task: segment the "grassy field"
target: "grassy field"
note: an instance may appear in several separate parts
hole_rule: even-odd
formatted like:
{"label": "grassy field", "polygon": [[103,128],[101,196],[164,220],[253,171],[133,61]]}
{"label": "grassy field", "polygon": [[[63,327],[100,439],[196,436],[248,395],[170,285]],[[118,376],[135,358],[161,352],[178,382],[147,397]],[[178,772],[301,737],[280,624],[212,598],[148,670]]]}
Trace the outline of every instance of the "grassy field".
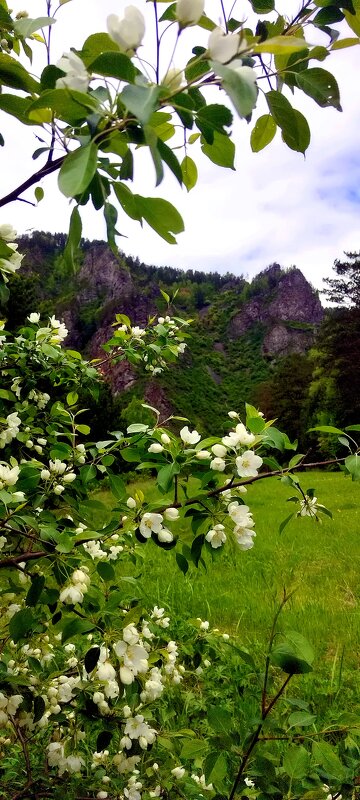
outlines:
{"label": "grassy field", "polygon": [[[174,552],[163,552],[150,541],[146,544],[142,585],[146,588],[144,600],[173,609],[185,617],[200,616],[222,630],[236,633],[243,644],[266,641],[274,610],[284,589],[295,591],[282,616],[282,627],[302,632],[315,646],[318,665],[337,673],[343,656],[348,668],[358,666],[360,651],[360,483],[352,483],[340,473],[313,473],[302,476],[302,487],[315,486],[317,498],[333,512],[333,520],[325,516],[321,525],[308,518],[293,520],[281,535],[278,531],[279,524],[293,509],[285,500],[294,492],[275,479],[264,480],[249,488],[246,500],[254,514],[257,535],[254,548],[246,553],[227,546],[219,558],[206,557],[206,569],[191,567],[185,577],[177,567]],[[130,493],[137,486],[156,498],[156,488],[151,481],[140,481],[129,486]],[[185,520],[181,529],[181,539],[190,540]]]}

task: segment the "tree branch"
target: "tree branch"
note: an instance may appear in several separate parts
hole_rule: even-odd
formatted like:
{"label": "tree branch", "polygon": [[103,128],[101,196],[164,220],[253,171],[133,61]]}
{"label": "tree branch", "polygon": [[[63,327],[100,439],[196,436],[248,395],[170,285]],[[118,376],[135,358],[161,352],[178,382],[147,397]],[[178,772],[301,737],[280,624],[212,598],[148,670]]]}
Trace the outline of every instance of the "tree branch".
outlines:
{"label": "tree branch", "polygon": [[10,203],[21,199],[19,196],[29,188],[41,181],[41,179],[58,170],[61,166],[66,156],[64,155],[53,161],[44,165],[41,169],[37,171],[15,189],[0,199],[0,208]]}

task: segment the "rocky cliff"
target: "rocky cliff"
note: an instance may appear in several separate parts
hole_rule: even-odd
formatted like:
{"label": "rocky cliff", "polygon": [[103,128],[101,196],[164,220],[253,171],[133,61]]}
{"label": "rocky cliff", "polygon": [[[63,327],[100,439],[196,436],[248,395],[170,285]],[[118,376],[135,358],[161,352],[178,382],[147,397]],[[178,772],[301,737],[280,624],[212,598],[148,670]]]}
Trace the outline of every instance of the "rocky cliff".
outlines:
{"label": "rocky cliff", "polygon": [[67,345],[80,350],[93,359],[103,354],[102,346],[112,335],[111,326],[116,313],[126,313],[134,324],[144,326],[150,316],[164,313],[166,305],[159,288],[172,297],[176,295],[172,311],[179,316],[193,319],[192,340],[184,359],[157,382],[141,379],[131,365],[124,363],[108,371],[108,379],[123,408],[136,396],[160,408],[164,416],[175,410],[192,418],[194,423],[206,430],[212,418],[218,420],[225,404],[237,408],[246,399],[251,400],[257,386],[268,379],[274,364],[291,354],[305,354],[313,342],[323,311],[317,294],[297,267],[285,271],[277,263],[264,270],[250,283],[239,277],[215,273],[185,272],[166,267],[157,269],[120,254],[117,258],[104,242],[84,242],[75,275],[68,274],[61,255],[64,244],[64,236],[36,233],[20,242],[20,250],[26,253],[23,271],[29,278],[40,276],[37,286],[40,308],[45,314],[54,312],[63,318],[69,330]]}

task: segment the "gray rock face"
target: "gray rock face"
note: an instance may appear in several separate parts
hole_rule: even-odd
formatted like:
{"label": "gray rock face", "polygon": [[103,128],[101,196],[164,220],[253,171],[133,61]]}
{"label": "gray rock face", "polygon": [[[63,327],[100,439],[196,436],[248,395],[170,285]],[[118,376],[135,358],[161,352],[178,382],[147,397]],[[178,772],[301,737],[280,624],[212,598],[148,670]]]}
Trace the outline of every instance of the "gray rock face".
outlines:
{"label": "gray rock face", "polygon": [[[274,265],[263,273],[270,287],[274,282],[274,287],[251,299],[244,306],[233,318],[229,327],[229,336],[234,339],[241,337],[256,323],[260,323],[266,328],[263,351],[267,355],[286,355],[292,353],[303,353],[313,344],[316,328],[321,321],[324,313],[317,293],[309,283],[299,269],[294,268],[282,275],[278,265]],[[282,323],[291,323],[292,327],[288,325]]]}
{"label": "gray rock face", "polygon": [[134,288],[133,282],[130,273],[123,267],[119,263],[107,245],[102,244],[96,244],[87,251],[83,263],[79,272],[79,282],[81,287],[78,297],[80,303],[88,303],[98,298],[103,294],[108,302],[114,299],[122,299],[125,301],[132,295]]}

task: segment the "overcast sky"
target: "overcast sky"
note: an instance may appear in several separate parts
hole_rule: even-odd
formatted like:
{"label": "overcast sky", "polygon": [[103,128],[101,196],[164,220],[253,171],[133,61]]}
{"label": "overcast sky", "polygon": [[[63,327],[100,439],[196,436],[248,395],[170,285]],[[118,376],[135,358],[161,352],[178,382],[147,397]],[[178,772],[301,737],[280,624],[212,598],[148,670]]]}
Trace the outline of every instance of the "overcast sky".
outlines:
{"label": "overcast sky", "polygon": [[[360,206],[360,88],[359,75],[360,49],[356,47],[335,52],[322,66],[335,73],[340,86],[343,114],[331,109],[321,109],[297,90],[291,102],[308,117],[313,138],[305,157],[288,149],[282,142],[279,131],[271,145],[259,154],[252,154],[249,142],[250,129],[245,121],[236,121],[233,128],[236,145],[236,171],[222,169],[211,164],[198,150],[194,150],[199,170],[199,184],[189,194],[180,188],[171,173],[155,190],[154,169],[146,151],[135,154],[136,174],[133,189],[145,195],[162,196],[174,203],[183,215],[186,231],[178,236],[178,245],[168,245],[145,225],[143,229],[120,212],[118,228],[125,237],[118,240],[119,248],[147,263],[205,270],[230,271],[250,277],[276,260],[283,266],[297,265],[314,285],[320,288],[323,276],[330,274],[333,261],[346,250],[360,250],[359,210]],[[63,6],[53,30],[53,62],[72,46],[80,49],[87,34],[106,29],[106,18],[109,13],[121,14],[127,2],[108,0],[72,0]],[[52,176],[42,183],[46,196],[36,209],[19,201],[1,209],[0,222],[11,222],[20,233],[35,229],[59,231],[68,229],[69,203],[56,189],[56,178]],[[31,154],[39,145],[33,131],[15,122],[10,129],[0,111],[0,127],[7,145],[0,150],[1,195],[5,194],[41,165],[41,159],[32,162]],[[82,213],[84,226],[83,235],[88,238],[105,238],[105,227],[101,213],[83,209]],[[33,18],[44,14],[45,0],[28,0],[14,3],[15,12],[25,7]],[[298,8],[297,0],[283,0],[277,4],[287,11]],[[192,46],[194,32],[190,29],[184,33],[183,49]],[[207,10],[212,17],[219,0],[208,0]],[[132,3],[143,9],[146,5],[140,0]],[[33,200],[33,189],[25,197]],[[260,104],[258,114],[267,112]],[[149,3],[145,12],[150,16],[151,9]],[[237,5],[242,10],[246,4],[242,2]]]}

